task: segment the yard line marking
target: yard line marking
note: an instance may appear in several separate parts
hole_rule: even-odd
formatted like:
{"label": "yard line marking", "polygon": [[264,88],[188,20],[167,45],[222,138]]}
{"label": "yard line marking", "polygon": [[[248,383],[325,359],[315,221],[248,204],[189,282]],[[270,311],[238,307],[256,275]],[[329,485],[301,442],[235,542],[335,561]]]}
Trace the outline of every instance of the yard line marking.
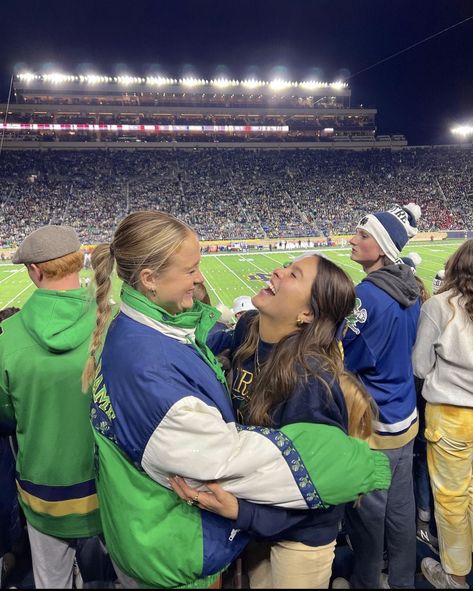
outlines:
{"label": "yard line marking", "polygon": [[211,283],[207,278],[203,272],[201,270],[201,273],[204,278],[205,283],[206,283],[213,292],[217,298],[219,302],[223,305],[224,305],[223,301],[220,298],[218,294]]}
{"label": "yard line marking", "polygon": [[245,287],[249,289],[255,294],[258,293],[240,277],[227,265],[222,261],[221,261],[219,256],[216,256],[217,260],[227,269],[241,282],[245,285]]}
{"label": "yard line marking", "polygon": [[[313,252],[315,255],[319,252],[331,252],[344,251],[351,250],[351,247],[318,247],[314,248],[312,247],[308,248],[287,249],[288,250],[280,249],[281,250],[276,249],[266,252],[273,252],[287,255],[290,253],[308,253]],[[265,254],[259,250],[254,249],[247,252],[229,252],[207,253],[202,253],[201,257],[207,257],[236,256],[241,257],[258,255],[260,254]]]}
{"label": "yard line marking", "polygon": [[266,254],[262,253],[262,255],[270,260],[275,262],[279,265],[281,265],[281,261],[280,261],[277,259]]}
{"label": "yard line marking", "polygon": [[31,284],[29,284],[23,289],[19,292],[8,302],[2,306],[2,308],[6,308],[7,307],[13,302],[25,291],[35,286],[34,285],[32,282]]}
{"label": "yard line marking", "polygon": [[23,268],[21,268],[12,272],[10,272],[10,275],[9,275],[4,279],[0,281],[0,284],[14,276],[16,274],[23,270]]}

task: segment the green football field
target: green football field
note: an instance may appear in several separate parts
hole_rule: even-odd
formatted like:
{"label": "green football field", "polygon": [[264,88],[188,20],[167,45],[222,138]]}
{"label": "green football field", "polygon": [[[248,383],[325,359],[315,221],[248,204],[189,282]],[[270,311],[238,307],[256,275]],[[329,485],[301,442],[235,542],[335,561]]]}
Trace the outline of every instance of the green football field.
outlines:
{"label": "green football field", "polygon": [[[299,255],[305,251],[292,251],[252,252],[245,254],[231,253],[206,255],[202,257],[201,268],[211,300],[214,305],[221,303],[231,307],[236,296],[256,294],[264,285],[272,270]],[[418,275],[425,281],[427,289],[431,291],[432,280],[438,270],[443,269],[446,259],[459,247],[461,241],[451,241],[415,243],[404,249],[402,255],[407,256],[412,252],[417,252],[423,259],[417,270]],[[21,307],[35,289],[23,266],[4,263],[0,265],[0,309],[10,306]],[[365,276],[361,267],[350,260],[350,247],[340,248],[317,249],[348,272],[356,284]],[[113,286],[113,300],[119,302],[120,282],[116,277]],[[82,271],[82,277],[92,276],[92,271]]]}

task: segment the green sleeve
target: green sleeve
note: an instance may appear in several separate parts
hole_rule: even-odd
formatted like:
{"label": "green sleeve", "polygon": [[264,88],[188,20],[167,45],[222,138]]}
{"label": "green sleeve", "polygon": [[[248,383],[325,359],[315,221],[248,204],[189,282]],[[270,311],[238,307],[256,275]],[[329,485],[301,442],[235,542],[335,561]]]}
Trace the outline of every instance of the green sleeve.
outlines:
{"label": "green sleeve", "polygon": [[391,480],[391,472],[389,458],[382,452],[371,450],[366,442],[346,435],[341,429],[325,425],[306,423],[295,423],[279,429],[291,440],[293,446],[299,455],[310,480],[313,484],[324,506],[335,505],[355,500],[359,495],[368,493],[375,490],[384,490],[389,488]]}

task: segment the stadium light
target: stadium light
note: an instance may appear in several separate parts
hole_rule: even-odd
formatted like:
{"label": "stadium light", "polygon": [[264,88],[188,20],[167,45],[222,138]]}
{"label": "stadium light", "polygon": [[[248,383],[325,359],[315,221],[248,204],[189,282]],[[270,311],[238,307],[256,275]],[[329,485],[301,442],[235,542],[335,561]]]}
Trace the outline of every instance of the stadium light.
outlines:
{"label": "stadium light", "polygon": [[68,75],[56,72],[48,74],[39,75],[28,72],[23,72],[17,75],[17,79],[27,82],[37,79],[54,84],[75,81],[92,85],[102,83],[116,83],[124,85],[143,84],[158,86],[181,84],[182,86],[191,88],[210,84],[216,87],[221,88],[241,86],[248,89],[255,89],[259,87],[267,86],[273,91],[280,91],[287,88],[298,87],[307,90],[330,87],[336,89],[348,87],[347,83],[340,80],[330,83],[313,80],[308,80],[300,82],[293,82],[280,78],[276,78],[269,82],[253,78],[245,79],[241,81],[222,77],[209,80],[192,77],[185,77],[178,80],[162,76],[156,76],[138,77],[125,74],[116,76],[108,76],[93,74]]}
{"label": "stadium light", "polygon": [[309,90],[311,90],[324,87],[328,87],[328,83],[316,81],[314,80],[310,80],[299,83],[299,87]]}
{"label": "stadium light", "polygon": [[331,87],[335,89],[339,90],[343,88],[348,86],[348,84],[343,82],[344,81],[335,81],[330,84]]}
{"label": "stadium light", "polygon": [[19,74],[18,77],[20,80],[24,80],[27,82],[29,82],[36,78],[35,74],[34,74],[30,72],[26,72],[26,73]]}
{"label": "stadium light", "polygon": [[465,138],[470,136],[473,135],[473,126],[469,125],[462,125],[451,129],[451,132],[455,135],[459,135]]}
{"label": "stadium light", "polygon": [[190,87],[194,87],[196,86],[208,84],[208,81],[204,80],[205,79],[200,79],[188,77],[189,78],[184,78],[179,80],[179,81],[183,86]]}
{"label": "stadium light", "polygon": [[223,78],[216,78],[218,79],[211,80],[211,84],[217,87],[224,88],[237,85],[239,83],[236,81]]}
{"label": "stadium light", "polygon": [[254,79],[247,79],[242,81],[242,86],[252,89],[265,85],[266,83],[262,81]]}
{"label": "stadium light", "polygon": [[62,74],[60,73],[53,73],[51,74],[47,74],[43,76],[43,80],[48,82],[52,82],[54,84],[62,83],[68,81],[74,80],[74,76]]}
{"label": "stadium light", "polygon": [[146,83],[150,85],[160,86],[164,85],[171,84],[176,81],[173,80],[173,79],[160,76],[150,76],[146,78]]}
{"label": "stadium light", "polygon": [[291,86],[293,84],[289,81],[287,81],[280,79],[275,79],[269,83],[270,88],[273,90],[278,91],[282,90]]}
{"label": "stadium light", "polygon": [[97,75],[90,74],[85,76],[85,81],[90,84],[95,84],[106,81],[106,77],[103,77],[98,75]]}
{"label": "stadium light", "polygon": [[143,80],[139,77],[135,77],[127,75],[123,76],[118,76],[117,78],[117,82],[126,85],[139,83]]}

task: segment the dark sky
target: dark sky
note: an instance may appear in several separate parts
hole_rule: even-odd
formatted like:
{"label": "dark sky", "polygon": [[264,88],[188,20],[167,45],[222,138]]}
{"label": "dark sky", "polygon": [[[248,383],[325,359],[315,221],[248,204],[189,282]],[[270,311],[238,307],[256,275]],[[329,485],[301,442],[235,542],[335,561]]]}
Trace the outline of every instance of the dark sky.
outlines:
{"label": "dark sky", "polygon": [[[207,79],[221,73],[240,79],[252,73],[267,81],[276,75],[298,81],[317,75],[326,81],[332,81],[341,75],[354,74],[397,52],[466,18],[473,15],[473,0],[93,0],[6,0],[2,3],[0,45],[0,100],[6,101],[11,73],[21,65],[40,74],[48,65],[66,73],[80,73],[87,70],[110,75],[128,68],[130,74],[144,75],[152,70],[177,77],[189,72]],[[349,82],[352,89],[352,105],[376,106],[378,110],[378,133],[406,133],[410,144],[453,142],[449,129],[452,124],[473,120],[473,19],[431,40],[352,78]]]}

